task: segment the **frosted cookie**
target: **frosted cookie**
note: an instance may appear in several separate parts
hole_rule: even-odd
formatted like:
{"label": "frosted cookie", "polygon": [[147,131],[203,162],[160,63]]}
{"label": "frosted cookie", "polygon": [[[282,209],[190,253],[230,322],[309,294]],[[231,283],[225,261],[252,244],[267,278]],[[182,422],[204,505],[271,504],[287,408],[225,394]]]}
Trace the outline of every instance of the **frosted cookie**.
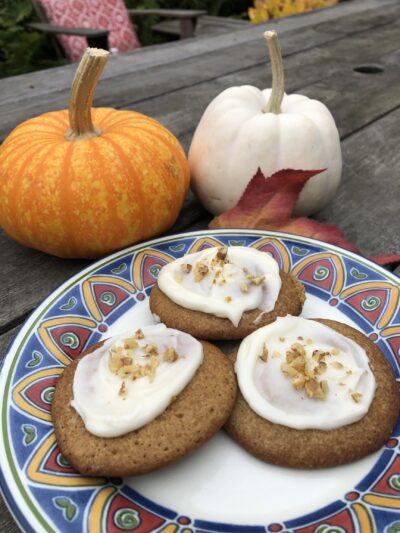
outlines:
{"label": "frosted cookie", "polygon": [[257,329],[273,321],[279,316],[300,314],[305,300],[304,287],[292,276],[280,271],[277,263],[270,255],[251,248],[250,247],[210,248],[193,254],[187,255],[164,266],[159,273],[158,280],[150,295],[150,310],[169,326],[185,331],[198,338],[214,340],[227,340],[240,339]]}
{"label": "frosted cookie", "polygon": [[400,401],[398,386],[389,364],[377,346],[361,333],[351,327],[332,320],[308,320],[296,317],[285,317],[255,332],[242,342],[236,355],[232,355],[240,389],[237,401],[225,428],[234,439],[252,454],[265,461],[284,466],[304,468],[329,467],[356,460],[379,449],[389,437],[394,427],[399,413]]}
{"label": "frosted cookie", "polygon": [[126,476],[146,473],[173,462],[195,449],[207,440],[223,425],[230,413],[236,397],[236,382],[232,364],[220,350],[206,342],[201,343],[189,335],[166,327],[162,324],[115,337],[93,347],[66,368],[57,383],[52,408],[52,415],[57,441],[62,453],[74,468],[82,474],[93,476]]}

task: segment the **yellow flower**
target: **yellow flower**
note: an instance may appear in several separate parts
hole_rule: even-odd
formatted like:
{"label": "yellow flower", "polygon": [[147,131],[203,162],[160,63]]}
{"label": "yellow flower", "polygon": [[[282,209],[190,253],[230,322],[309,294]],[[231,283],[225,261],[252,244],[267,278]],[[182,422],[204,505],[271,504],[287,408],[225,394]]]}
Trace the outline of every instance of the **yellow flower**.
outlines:
{"label": "yellow flower", "polygon": [[260,23],[272,19],[301,13],[315,9],[327,7],[337,4],[339,0],[254,0],[253,7],[249,8],[248,12],[249,18],[253,23]]}

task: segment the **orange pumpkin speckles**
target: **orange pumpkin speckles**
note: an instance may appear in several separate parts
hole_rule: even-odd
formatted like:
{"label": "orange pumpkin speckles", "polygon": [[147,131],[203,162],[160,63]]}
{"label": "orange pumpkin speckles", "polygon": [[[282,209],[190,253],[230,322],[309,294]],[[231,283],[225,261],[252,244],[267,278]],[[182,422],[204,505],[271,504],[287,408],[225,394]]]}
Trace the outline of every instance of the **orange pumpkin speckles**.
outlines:
{"label": "orange pumpkin speckles", "polygon": [[164,126],[149,117],[130,111],[120,111],[109,108],[93,108],[90,113],[93,124],[100,133],[77,135],[72,141],[65,137],[70,127],[70,116],[67,110],[51,112],[24,122],[14,129],[0,148],[0,224],[9,235],[22,244],[62,257],[79,257],[94,258],[161,233],[174,223],[182,206],[189,183],[189,169],[186,157],[177,139]]}

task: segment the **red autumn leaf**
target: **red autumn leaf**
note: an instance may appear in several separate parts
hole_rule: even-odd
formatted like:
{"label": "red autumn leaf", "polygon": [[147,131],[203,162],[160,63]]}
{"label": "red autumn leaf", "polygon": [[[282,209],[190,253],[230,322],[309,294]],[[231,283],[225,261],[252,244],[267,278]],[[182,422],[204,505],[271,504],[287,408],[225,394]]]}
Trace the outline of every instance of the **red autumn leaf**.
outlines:
{"label": "red autumn leaf", "polygon": [[209,227],[214,229],[223,228],[230,228],[267,229],[266,224],[279,221],[286,221],[291,216],[298,197],[303,187],[310,178],[322,172],[325,169],[308,171],[298,170],[281,170],[266,179],[259,168],[256,173],[248,184],[237,205],[211,221]]}
{"label": "red autumn leaf", "polygon": [[333,244],[357,253],[360,253],[358,249],[345,239],[343,233],[337,226],[330,224],[319,222],[315,220],[306,218],[294,218],[281,222],[268,224],[268,227],[258,228],[259,229],[266,229],[285,232],[312,238]]}
{"label": "red autumn leaf", "polygon": [[[291,218],[295,204],[302,189],[309,179],[324,170],[318,170],[308,171],[287,169],[279,171],[267,179],[259,169],[250,181],[236,206],[215,218],[210,222],[209,227],[213,229],[230,228],[262,229],[280,231],[308,237],[331,243],[360,254],[358,249],[345,239],[342,232],[337,226],[306,218]],[[400,255],[386,254],[388,255],[371,257],[370,259],[383,266],[392,263],[400,261]]]}
{"label": "red autumn leaf", "polygon": [[382,266],[388,265],[389,264],[400,263],[400,254],[382,254],[384,255],[370,256],[369,259]]}

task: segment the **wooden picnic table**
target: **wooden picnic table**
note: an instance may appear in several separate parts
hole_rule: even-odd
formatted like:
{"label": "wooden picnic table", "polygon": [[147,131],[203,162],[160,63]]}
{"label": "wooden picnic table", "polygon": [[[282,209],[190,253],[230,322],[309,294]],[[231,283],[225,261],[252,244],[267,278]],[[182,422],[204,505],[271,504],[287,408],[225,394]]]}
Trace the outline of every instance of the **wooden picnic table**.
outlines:
{"label": "wooden picnic table", "polygon": [[[398,217],[400,201],[400,0],[353,0],[334,7],[259,25],[246,27],[233,32],[156,46],[111,58],[97,89],[95,105],[135,110],[155,117],[172,131],[187,151],[195,128],[207,104],[220,92],[229,86],[249,84],[262,88],[271,86],[271,78],[263,32],[268,28],[276,28],[279,33],[284,59],[287,93],[298,92],[323,101],[332,112],[340,132],[344,163],[342,183],[334,202],[317,215],[316,219],[340,225],[347,238],[367,256],[400,251],[400,226]],[[7,347],[30,312],[60,284],[87,265],[89,261],[60,259],[20,246],[0,231],[1,269],[0,298],[0,358],[4,356]],[[34,73],[0,80],[0,141],[19,123],[40,113],[66,107],[70,87],[76,66],[69,65]],[[206,228],[211,217],[189,192],[181,215],[170,233]],[[0,505],[0,531],[14,532],[19,529],[1,500]]]}

